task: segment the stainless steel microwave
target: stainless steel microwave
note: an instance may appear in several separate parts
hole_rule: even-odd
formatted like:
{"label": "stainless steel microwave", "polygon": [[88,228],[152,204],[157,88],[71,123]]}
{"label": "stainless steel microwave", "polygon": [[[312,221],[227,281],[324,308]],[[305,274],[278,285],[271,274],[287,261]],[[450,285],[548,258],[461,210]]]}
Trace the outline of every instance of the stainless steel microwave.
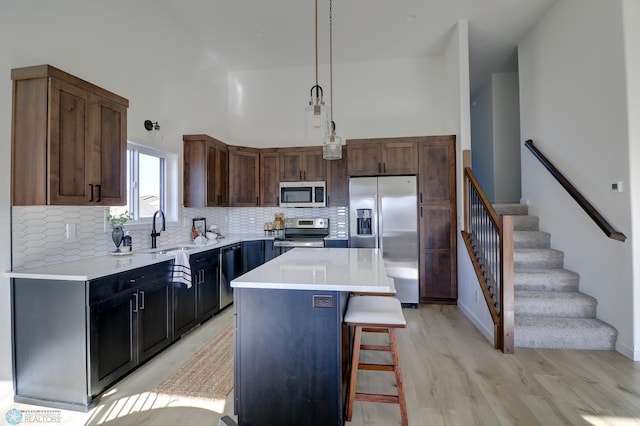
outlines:
{"label": "stainless steel microwave", "polygon": [[280,207],[326,207],[326,183],[323,181],[302,181],[298,182],[280,182]]}

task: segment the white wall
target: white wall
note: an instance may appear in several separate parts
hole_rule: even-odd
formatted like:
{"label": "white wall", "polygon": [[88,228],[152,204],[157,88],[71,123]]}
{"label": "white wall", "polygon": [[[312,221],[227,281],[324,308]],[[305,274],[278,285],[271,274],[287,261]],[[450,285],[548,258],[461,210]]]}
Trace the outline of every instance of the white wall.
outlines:
{"label": "white wall", "polygon": [[[447,104],[450,93],[445,90],[445,71],[443,56],[415,59],[402,59],[383,61],[333,64],[334,119],[337,133],[345,139],[376,137],[417,136],[423,135],[450,134],[455,132],[449,112],[441,106]],[[319,145],[322,141],[305,128],[304,108],[309,99],[309,90],[315,82],[313,67],[270,70],[233,72],[229,73],[229,126],[232,142],[250,146],[265,147]],[[330,106],[328,67],[319,67],[319,82],[324,91],[325,105]]]}
{"label": "white wall", "polygon": [[495,73],[491,77],[472,98],[471,120],[472,126],[472,147],[473,169],[475,174],[490,200],[495,203],[518,203],[521,195],[520,164],[520,139],[518,73]]}
{"label": "white wall", "polygon": [[[640,187],[640,137],[640,51],[637,47],[640,43],[640,28],[638,24],[640,20],[640,3],[636,0],[623,0],[623,19],[627,66],[626,77],[627,82],[629,141],[630,188],[634,188],[634,191],[629,191],[631,198],[632,228],[629,236],[637,234],[640,230],[640,192],[636,189]],[[633,321],[635,354],[633,359],[640,360],[640,309],[636,308],[640,306],[640,261],[636,253],[640,253],[640,239],[631,238],[629,242],[632,246],[635,260],[633,264],[633,295],[634,315]]]}
{"label": "white wall", "polygon": [[[638,190],[630,179],[630,148],[627,109],[625,58],[621,1],[577,0],[562,0],[555,4],[519,47],[521,135],[523,139],[531,139],[616,228],[630,237],[632,230],[630,194]],[[552,247],[565,251],[565,267],[580,273],[580,290],[598,299],[597,316],[619,330],[617,350],[629,357],[639,350],[634,335],[633,300],[634,295],[633,264],[633,238],[623,243],[608,239],[529,152],[525,148],[522,152],[522,197],[529,200],[531,214],[540,216],[540,229],[552,233]],[[621,181],[625,190],[620,193],[611,191],[611,183]],[[637,38],[637,30],[631,30],[633,36]]]}
{"label": "white wall", "polygon": [[471,139],[472,153],[472,169],[479,182],[490,200],[495,200],[494,163],[494,145],[493,104],[493,80],[489,79],[472,98],[471,109],[471,123],[472,135]]}
{"label": "white wall", "polygon": [[510,73],[496,73],[492,75],[493,100],[493,113],[494,145],[493,154],[495,195],[493,199],[495,203],[518,203],[521,197],[520,162],[520,148],[522,144],[520,140],[518,73],[512,72]]}
{"label": "white wall", "polygon": [[[153,0],[94,2],[63,0],[52,2],[44,0],[30,1],[4,0],[0,17],[0,145],[0,241],[4,242],[0,248],[0,271],[10,270],[10,190],[11,88],[10,69],[18,67],[43,64],[50,64],[129,99],[128,134],[131,140],[180,152],[182,133],[202,132],[224,137],[227,133],[227,89],[226,70],[214,61],[187,36],[187,32],[179,26]],[[10,314],[9,279],[0,278],[0,341],[10,342]],[[0,345],[0,380],[11,380],[10,345]],[[145,119],[157,120],[161,126],[160,133],[144,131],[143,124]]]}

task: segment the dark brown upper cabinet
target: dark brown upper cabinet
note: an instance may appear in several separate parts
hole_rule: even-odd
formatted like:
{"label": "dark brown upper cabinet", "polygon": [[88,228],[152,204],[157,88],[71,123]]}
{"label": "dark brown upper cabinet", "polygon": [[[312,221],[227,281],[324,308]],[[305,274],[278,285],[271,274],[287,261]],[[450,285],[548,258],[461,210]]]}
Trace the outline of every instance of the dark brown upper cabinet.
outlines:
{"label": "dark brown upper cabinet", "polygon": [[253,207],[260,206],[260,151],[257,149],[233,146],[229,146],[229,184],[230,206],[241,207]]}
{"label": "dark brown upper cabinet", "polygon": [[183,149],[184,207],[219,207],[228,206],[229,202],[228,196],[229,192],[229,150],[227,145],[207,135],[183,135]]}
{"label": "dark brown upper cabinet", "polygon": [[282,148],[279,150],[280,154],[280,181],[326,181],[326,160],[323,160],[322,147],[298,147],[296,148]]}
{"label": "dark brown upper cabinet", "polygon": [[405,175],[413,175],[418,173],[418,157],[417,140],[421,138],[381,138],[377,139],[369,139],[347,140],[348,172],[349,176]]}
{"label": "dark brown upper cabinet", "polygon": [[12,69],[11,76],[13,83],[12,139],[12,205],[126,205],[126,178],[127,116],[128,100],[49,65]]}

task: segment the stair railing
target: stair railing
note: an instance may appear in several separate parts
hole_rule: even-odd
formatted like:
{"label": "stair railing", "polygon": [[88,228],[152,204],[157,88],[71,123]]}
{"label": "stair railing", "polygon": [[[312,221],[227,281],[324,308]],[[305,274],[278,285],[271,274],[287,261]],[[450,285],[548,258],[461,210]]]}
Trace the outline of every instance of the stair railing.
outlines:
{"label": "stair railing", "polygon": [[555,167],[537,147],[535,147],[533,141],[530,139],[525,142],[525,145],[560,184],[582,208],[603,232],[610,238],[623,242],[626,240],[626,236],[614,228],[596,209],[568,179]]}
{"label": "stair railing", "polygon": [[464,151],[463,156],[464,182],[464,228],[461,233],[468,251],[485,300],[494,323],[494,347],[505,353],[512,354],[514,350],[514,278],[513,217],[508,215],[498,215],[492,205],[471,169],[470,151]]}

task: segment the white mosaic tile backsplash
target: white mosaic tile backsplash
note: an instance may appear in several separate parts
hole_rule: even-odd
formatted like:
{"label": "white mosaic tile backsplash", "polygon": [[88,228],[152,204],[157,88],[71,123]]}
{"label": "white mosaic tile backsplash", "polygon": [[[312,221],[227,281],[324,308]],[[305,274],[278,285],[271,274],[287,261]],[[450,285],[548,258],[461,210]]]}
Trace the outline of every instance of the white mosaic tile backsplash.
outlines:
{"label": "white mosaic tile backsplash", "polygon": [[[48,206],[13,206],[12,211],[12,264],[14,269],[35,267],[105,255],[114,249],[110,228],[105,227],[106,207]],[[169,224],[157,239],[158,246],[183,243],[190,238],[192,217],[205,217],[208,225],[216,224],[223,234],[254,234],[263,232],[264,222],[273,222],[275,213],[282,212],[285,217],[299,217],[308,218],[317,217],[330,218],[330,237],[339,238],[348,238],[348,207],[342,207],[297,209],[225,207],[221,208],[182,208],[179,215],[180,219],[178,224]],[[134,248],[151,248],[150,227],[125,227],[132,237]],[[67,223],[75,227],[75,238],[67,239]]]}

